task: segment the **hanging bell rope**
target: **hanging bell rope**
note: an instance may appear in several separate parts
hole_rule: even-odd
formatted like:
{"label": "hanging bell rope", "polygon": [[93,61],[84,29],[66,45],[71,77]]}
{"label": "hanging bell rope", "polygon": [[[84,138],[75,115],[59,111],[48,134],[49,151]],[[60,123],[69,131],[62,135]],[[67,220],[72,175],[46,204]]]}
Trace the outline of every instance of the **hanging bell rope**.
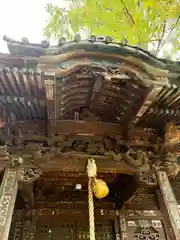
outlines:
{"label": "hanging bell rope", "polygon": [[90,240],[95,240],[95,222],[94,213],[94,209],[93,192],[95,196],[95,197],[99,199],[103,198],[107,196],[109,192],[109,190],[106,183],[102,180],[100,179],[96,179],[97,175],[97,167],[94,159],[90,159],[89,158],[87,167],[88,183],[88,193],[89,219],[89,226]]}
{"label": "hanging bell rope", "polygon": [[97,167],[94,159],[90,159],[89,158],[87,167],[88,183],[88,198],[89,216],[89,228],[90,240],[95,240],[95,227],[94,210],[93,192],[93,181],[96,177],[97,173]]}

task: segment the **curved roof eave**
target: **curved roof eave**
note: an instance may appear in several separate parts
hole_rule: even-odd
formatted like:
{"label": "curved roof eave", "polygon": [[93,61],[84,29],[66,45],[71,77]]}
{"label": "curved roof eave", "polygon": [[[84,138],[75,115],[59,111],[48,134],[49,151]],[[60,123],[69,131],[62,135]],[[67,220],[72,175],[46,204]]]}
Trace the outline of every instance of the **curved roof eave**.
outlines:
{"label": "curved roof eave", "polygon": [[62,43],[61,46],[58,45],[43,47],[42,44],[33,44],[29,43],[25,44],[18,41],[13,40],[5,36],[4,39],[7,43],[12,54],[13,48],[16,48],[16,52],[20,54],[24,52],[24,56],[26,54],[33,55],[37,53],[38,57],[40,57],[39,61],[42,62],[52,61],[52,62],[63,59],[63,56],[71,55],[73,53],[86,53],[89,55],[96,53],[102,55],[112,55],[128,61],[133,63],[134,62],[138,63],[139,65],[143,65],[143,68],[147,69],[147,68],[151,71],[155,71],[155,69],[158,69],[158,72],[169,73],[168,76],[172,74],[177,78],[180,73],[180,62],[173,61],[159,58],[153,55],[147,51],[135,46],[125,45],[116,42],[106,43],[103,38],[96,38],[103,40],[99,40],[92,43],[90,40],[72,41]]}

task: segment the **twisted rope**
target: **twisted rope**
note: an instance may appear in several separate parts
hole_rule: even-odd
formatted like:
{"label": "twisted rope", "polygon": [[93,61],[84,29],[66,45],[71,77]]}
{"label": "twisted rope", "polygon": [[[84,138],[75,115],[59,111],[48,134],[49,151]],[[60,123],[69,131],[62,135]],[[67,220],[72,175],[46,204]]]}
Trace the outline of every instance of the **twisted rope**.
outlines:
{"label": "twisted rope", "polygon": [[89,226],[90,240],[95,240],[95,226],[94,211],[94,207],[93,194],[92,187],[93,179],[89,177],[88,188],[88,196],[89,212]]}
{"label": "twisted rope", "polygon": [[95,162],[95,160],[89,158],[87,167],[88,181],[88,198],[89,222],[89,226],[90,240],[95,240],[95,227],[94,210],[93,191],[93,189],[92,191],[93,183],[93,182],[96,177],[97,172],[97,168]]}

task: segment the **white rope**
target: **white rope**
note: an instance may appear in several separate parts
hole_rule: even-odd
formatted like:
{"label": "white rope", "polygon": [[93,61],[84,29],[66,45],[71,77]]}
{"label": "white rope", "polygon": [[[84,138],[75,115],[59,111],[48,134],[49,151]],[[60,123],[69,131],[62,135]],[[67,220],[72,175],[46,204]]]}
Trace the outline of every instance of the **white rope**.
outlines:
{"label": "white rope", "polygon": [[88,187],[88,196],[89,212],[89,228],[90,240],[95,240],[95,226],[94,211],[94,205],[93,196],[92,185],[93,181],[92,183],[93,179],[91,178],[89,178]]}
{"label": "white rope", "polygon": [[89,218],[89,228],[90,240],[95,240],[95,226],[94,209],[93,193],[92,188],[93,187],[92,185],[94,180],[95,180],[97,173],[97,168],[95,162],[95,160],[89,158],[87,167],[88,181],[88,194]]}

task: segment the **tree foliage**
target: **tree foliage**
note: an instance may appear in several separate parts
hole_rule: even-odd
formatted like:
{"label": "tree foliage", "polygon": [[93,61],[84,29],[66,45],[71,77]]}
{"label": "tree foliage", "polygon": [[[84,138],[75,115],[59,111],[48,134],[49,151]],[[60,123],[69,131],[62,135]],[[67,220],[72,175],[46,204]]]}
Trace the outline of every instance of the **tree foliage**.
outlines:
{"label": "tree foliage", "polygon": [[48,20],[44,29],[44,35],[49,38],[59,39],[60,37],[64,37],[68,39],[72,39],[74,31],[73,31],[70,20],[68,15],[68,11],[64,8],[60,8],[57,6],[50,4],[49,3],[46,7],[46,12],[47,12],[49,16]]}
{"label": "tree foliage", "polygon": [[49,15],[49,19],[45,29],[45,36],[59,38],[59,36],[64,36],[70,40],[73,36],[73,32],[78,32],[82,29],[88,29],[89,34],[92,34],[100,36],[111,36],[116,41],[126,38],[129,44],[136,45],[144,47],[151,42],[156,54],[158,54],[165,44],[171,43],[173,47],[171,51],[175,53],[180,50],[180,2],[177,0],[111,0],[113,1],[105,0],[72,0],[68,9],[61,9],[57,6],[49,5],[47,7],[47,11]]}

